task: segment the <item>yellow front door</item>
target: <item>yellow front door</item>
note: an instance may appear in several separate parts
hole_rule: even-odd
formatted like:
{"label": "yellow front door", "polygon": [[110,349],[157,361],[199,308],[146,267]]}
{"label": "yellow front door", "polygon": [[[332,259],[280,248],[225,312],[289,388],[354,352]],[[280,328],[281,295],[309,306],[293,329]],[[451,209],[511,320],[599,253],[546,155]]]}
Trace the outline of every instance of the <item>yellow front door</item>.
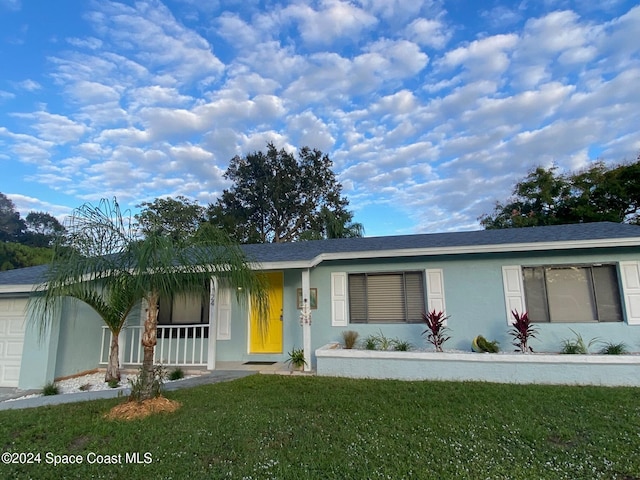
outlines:
{"label": "yellow front door", "polygon": [[263,274],[267,283],[269,292],[269,312],[265,327],[261,330],[257,313],[255,309],[252,309],[250,321],[250,338],[249,353],[282,353],[283,343],[283,272],[269,272]]}

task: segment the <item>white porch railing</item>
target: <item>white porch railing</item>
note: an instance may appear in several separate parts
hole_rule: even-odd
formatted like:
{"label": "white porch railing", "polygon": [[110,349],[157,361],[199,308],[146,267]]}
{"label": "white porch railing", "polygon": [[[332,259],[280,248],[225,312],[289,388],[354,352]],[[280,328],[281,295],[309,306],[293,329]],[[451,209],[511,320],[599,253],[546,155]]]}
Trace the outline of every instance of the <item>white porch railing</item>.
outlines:
{"label": "white porch railing", "polygon": [[[204,324],[196,324],[194,325],[157,325],[157,343],[155,349],[154,363],[172,366],[207,366],[209,326]],[[141,339],[144,326],[130,326],[123,328],[119,345],[120,353],[120,364],[125,365],[141,365],[143,358],[143,351]],[[107,364],[111,345],[112,334],[108,327],[103,326],[102,333],[100,357],[100,364]]]}

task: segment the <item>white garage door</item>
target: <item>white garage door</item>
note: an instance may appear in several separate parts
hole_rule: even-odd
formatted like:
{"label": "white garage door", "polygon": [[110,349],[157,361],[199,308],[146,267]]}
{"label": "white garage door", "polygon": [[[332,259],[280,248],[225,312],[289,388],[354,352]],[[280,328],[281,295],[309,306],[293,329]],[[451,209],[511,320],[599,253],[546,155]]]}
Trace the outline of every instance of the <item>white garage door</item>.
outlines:
{"label": "white garage door", "polygon": [[19,378],[23,346],[25,329],[25,308],[27,303],[27,299],[0,299],[0,387],[17,387]]}

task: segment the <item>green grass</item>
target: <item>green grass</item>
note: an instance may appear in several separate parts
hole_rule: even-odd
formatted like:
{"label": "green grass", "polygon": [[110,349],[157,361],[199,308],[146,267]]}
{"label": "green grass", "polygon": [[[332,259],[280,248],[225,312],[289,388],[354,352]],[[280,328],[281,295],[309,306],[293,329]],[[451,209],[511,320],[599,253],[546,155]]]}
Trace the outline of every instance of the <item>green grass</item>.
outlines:
{"label": "green grass", "polygon": [[[168,397],[184,403],[179,411],[130,422],[103,420],[102,415],[121,400],[99,401],[17,411],[0,411],[0,440],[4,451],[41,453],[41,464],[0,466],[0,478],[27,478],[50,479],[74,478],[181,479],[411,479],[632,479],[640,477],[640,388],[613,388],[503,385],[483,383],[410,382],[256,375],[235,381],[166,393]],[[50,465],[45,463],[45,452],[61,455],[82,455],[83,465]],[[102,455],[122,455],[122,465],[86,464],[89,452]],[[151,464],[124,464],[126,453],[150,454]]]}

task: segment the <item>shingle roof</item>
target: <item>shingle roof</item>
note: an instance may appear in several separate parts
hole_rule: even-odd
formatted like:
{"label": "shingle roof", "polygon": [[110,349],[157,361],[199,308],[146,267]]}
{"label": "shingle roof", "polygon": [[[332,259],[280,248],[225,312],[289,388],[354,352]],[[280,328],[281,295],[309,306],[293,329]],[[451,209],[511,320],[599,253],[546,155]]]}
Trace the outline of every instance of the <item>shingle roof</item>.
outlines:
{"label": "shingle roof", "polygon": [[32,285],[41,282],[47,269],[47,265],[41,265],[30,267],[5,271],[0,272],[0,285]]}
{"label": "shingle roof", "polygon": [[573,224],[552,226],[458,232],[338,239],[278,244],[261,244],[244,246],[245,252],[260,263],[286,261],[309,261],[323,254],[335,258],[342,254],[372,253],[376,252],[429,249],[437,253],[438,249],[449,249],[459,247],[486,247],[495,246],[497,250],[504,251],[505,246],[516,245],[546,244],[550,242],[567,243],[603,240],[640,239],[640,226],[608,222]]}
{"label": "shingle roof", "polygon": [[[252,260],[263,264],[309,262],[318,263],[326,258],[369,258],[377,256],[386,256],[385,252],[394,252],[394,256],[415,255],[419,252],[428,252],[433,255],[449,250],[458,248],[466,253],[473,252],[476,248],[479,252],[516,250],[545,248],[551,244],[560,244],[565,248],[571,248],[575,242],[575,248],[588,247],[595,241],[610,241],[611,246],[622,243],[640,247],[640,227],[632,225],[607,222],[523,228],[393,236],[324,240],[288,243],[244,245],[243,249]],[[33,285],[42,281],[46,266],[36,266],[27,268],[0,272],[0,285]]]}

